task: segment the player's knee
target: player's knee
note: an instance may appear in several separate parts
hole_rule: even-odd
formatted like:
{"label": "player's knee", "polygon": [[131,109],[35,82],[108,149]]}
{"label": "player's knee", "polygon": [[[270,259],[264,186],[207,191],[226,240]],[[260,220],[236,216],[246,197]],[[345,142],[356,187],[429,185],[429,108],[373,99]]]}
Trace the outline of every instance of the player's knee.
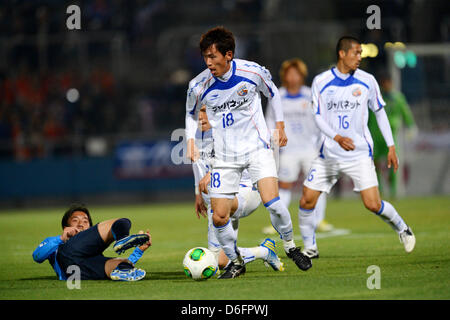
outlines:
{"label": "player's knee", "polygon": [[313,209],[315,206],[315,202],[313,198],[303,195],[301,199],[300,200],[300,207],[304,209],[309,210]]}
{"label": "player's knee", "polygon": [[365,200],[364,203],[365,207],[372,212],[377,213],[381,208],[381,201],[373,200]]}
{"label": "player's knee", "polygon": [[212,217],[214,226],[218,227],[221,226],[225,225],[228,221],[229,219],[229,215],[223,213],[217,212],[215,210]]}

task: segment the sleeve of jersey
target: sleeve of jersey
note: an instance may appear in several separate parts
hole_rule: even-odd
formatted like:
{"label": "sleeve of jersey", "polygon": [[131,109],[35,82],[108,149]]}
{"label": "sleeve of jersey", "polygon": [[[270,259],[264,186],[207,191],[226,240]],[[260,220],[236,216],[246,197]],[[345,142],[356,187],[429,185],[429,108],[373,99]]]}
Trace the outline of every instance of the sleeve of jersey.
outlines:
{"label": "sleeve of jersey", "polygon": [[379,110],[375,112],[374,112],[378,126],[381,132],[388,147],[393,146],[394,142],[392,132],[386,112],[385,112],[384,108],[383,108]]}
{"label": "sleeve of jersey", "polygon": [[197,104],[199,103],[198,98],[194,90],[190,85],[187,93],[186,106],[185,128],[185,132],[186,140],[195,139],[195,134],[198,126],[197,123],[197,115],[200,108]]}
{"label": "sleeve of jersey", "polygon": [[368,105],[371,110],[375,112],[381,110],[386,104],[383,99],[379,86],[375,78],[372,78],[372,85],[370,89],[369,90],[369,94]]}
{"label": "sleeve of jersey", "polygon": [[50,255],[54,253],[57,249],[63,242],[60,237],[61,236],[56,236],[54,237],[49,237],[42,241],[39,245],[34,251],[32,257],[33,255],[33,260],[39,263],[41,263],[47,259]]}
{"label": "sleeve of jersey", "polygon": [[268,107],[272,108],[275,122],[279,122],[284,121],[283,108],[282,109],[281,97],[278,89],[272,80],[272,77],[269,71],[263,67],[259,67],[262,69],[255,73],[259,76],[256,78],[258,82],[258,88],[268,99]]}
{"label": "sleeve of jersey", "polygon": [[194,185],[197,186],[199,185],[199,181],[202,179],[201,172],[200,164],[199,161],[201,160],[198,160],[192,164],[193,171],[194,175]]}
{"label": "sleeve of jersey", "polygon": [[317,88],[317,82],[313,81],[311,93],[312,95],[312,103],[314,111],[314,119],[316,124],[320,131],[330,138],[333,139],[338,134],[328,125],[323,116],[323,110],[321,110],[321,106],[323,106],[322,100],[319,92]]}
{"label": "sleeve of jersey", "polygon": [[266,111],[266,113],[265,118],[268,129],[271,130],[275,129],[275,121],[273,117],[273,112],[272,107],[268,105]]}

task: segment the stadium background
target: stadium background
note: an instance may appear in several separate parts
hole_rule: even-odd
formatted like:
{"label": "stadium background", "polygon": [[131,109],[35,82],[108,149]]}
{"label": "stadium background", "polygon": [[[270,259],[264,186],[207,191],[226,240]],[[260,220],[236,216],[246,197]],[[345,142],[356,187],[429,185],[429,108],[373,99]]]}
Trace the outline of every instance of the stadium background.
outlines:
{"label": "stadium background", "polygon": [[[343,34],[355,35],[365,43],[374,43],[379,51],[377,57],[364,59],[361,68],[375,74],[385,69],[396,76],[396,84],[407,97],[419,130],[414,140],[401,137],[400,154],[402,182],[400,196],[425,196],[450,193],[449,163],[450,135],[449,123],[450,81],[450,17],[448,1],[373,1],[339,0],[302,1],[288,0],[232,0],[76,1],[41,0],[37,1],[2,1],[0,5],[0,208],[39,206],[64,206],[73,201],[111,204],[162,201],[193,201],[193,177],[190,165],[175,165],[171,160],[171,151],[181,140],[170,141],[173,131],[184,127],[185,100],[188,81],[205,68],[197,46],[200,34],[212,26],[223,25],[232,30],[237,38],[236,57],[256,61],[270,70],[276,84],[280,84],[278,71],[282,61],[294,57],[301,57],[309,67],[308,86],[314,76],[335,62],[334,50],[336,41]],[[381,12],[381,30],[368,30],[366,8],[372,4],[380,5]],[[81,30],[67,30],[67,6],[75,4],[81,8]],[[411,48],[417,56],[416,64],[399,68],[392,58],[396,49],[403,52]],[[354,197],[349,183],[344,181],[337,196]]]}

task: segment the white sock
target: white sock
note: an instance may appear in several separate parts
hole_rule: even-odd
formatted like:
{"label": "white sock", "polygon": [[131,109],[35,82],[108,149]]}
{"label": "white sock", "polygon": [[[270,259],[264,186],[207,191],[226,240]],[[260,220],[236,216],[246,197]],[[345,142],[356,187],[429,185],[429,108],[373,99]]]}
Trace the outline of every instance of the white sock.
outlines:
{"label": "white sock", "polygon": [[280,200],[284,203],[287,208],[289,208],[289,207],[291,200],[292,193],[291,189],[289,189],[279,188],[279,194]]}
{"label": "white sock", "polygon": [[395,209],[389,202],[385,201],[381,201],[382,205],[380,210],[376,214],[381,217],[380,218],[391,226],[393,230],[394,230],[399,234],[407,229],[407,225]]}
{"label": "white sock", "polygon": [[216,237],[224,252],[229,259],[233,261],[239,257],[239,252],[236,246],[236,233],[233,228],[231,222],[231,218],[225,225],[221,226],[216,226],[213,224]]}
{"label": "white sock", "polygon": [[290,252],[288,251],[292,248],[295,248],[296,246],[294,242],[294,240],[287,240],[289,241],[283,240],[283,245],[285,252]]}
{"label": "white sock", "polygon": [[281,198],[277,197],[264,204],[264,205],[270,213],[270,217],[272,224],[276,231],[280,234],[280,239],[288,241],[293,239],[293,232],[292,223],[291,219],[290,214],[287,208],[280,199]]}
{"label": "white sock", "polygon": [[316,229],[315,220],[315,209],[308,210],[300,207],[299,208],[298,214],[299,226],[303,242],[305,249],[318,249],[315,241],[315,227]]}
{"label": "white sock", "polygon": [[322,192],[317,201],[315,208],[315,227],[317,228],[321,221],[325,219],[326,201],[326,193],[324,192]]}
{"label": "white sock", "polygon": [[246,264],[253,261],[257,259],[266,259],[269,253],[269,251],[267,248],[260,246],[256,247],[250,248],[242,248],[240,247],[238,248],[244,261]]}

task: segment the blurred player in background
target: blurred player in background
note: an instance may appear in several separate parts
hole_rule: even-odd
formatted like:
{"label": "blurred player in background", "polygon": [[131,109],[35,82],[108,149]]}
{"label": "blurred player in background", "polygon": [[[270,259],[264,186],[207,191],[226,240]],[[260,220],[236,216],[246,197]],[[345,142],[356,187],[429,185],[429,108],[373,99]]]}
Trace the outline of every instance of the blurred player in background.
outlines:
{"label": "blurred player in background", "polygon": [[[285,129],[286,135],[289,140],[289,144],[280,149],[279,168],[278,172],[279,178],[279,187],[280,199],[289,207],[292,195],[292,189],[299,176],[300,170],[305,176],[309,171],[312,161],[318,156],[321,133],[315,123],[311,103],[311,89],[304,84],[308,73],[307,66],[302,60],[296,58],[282,62],[280,70],[280,77],[282,84],[279,90],[283,107],[283,111],[285,122]],[[316,224],[318,231],[329,231],[333,229],[333,226],[324,221],[326,205],[326,194],[322,193],[318,200],[315,211],[316,219]],[[266,115],[266,119],[269,129],[273,130],[275,123],[273,116],[273,110],[268,108]]]}
{"label": "blurred player in background", "polygon": [[[195,138],[199,158],[193,163],[193,167],[195,182],[195,206],[197,217],[203,216],[208,218],[208,248],[217,255],[219,267],[224,269],[228,265],[229,260],[223,251],[214,233],[209,193],[208,189],[210,184],[210,168],[214,153],[211,126],[208,120],[206,112],[206,107],[202,106],[198,115],[199,125]],[[253,187],[247,170],[244,170],[240,181],[239,192],[233,200],[231,211],[231,222],[237,237],[239,222],[240,218],[246,217],[256,210],[261,203],[261,199],[257,189]],[[276,271],[283,271],[283,265],[275,253],[275,241],[266,238],[260,246],[251,248],[238,248],[243,258],[245,264],[253,261],[257,259],[261,259]]]}
{"label": "blurred player in background", "polygon": [[278,143],[283,147],[287,142],[284,127],[282,108],[278,90],[272,81],[268,70],[254,62],[234,58],[235,42],[233,34],[223,27],[215,27],[202,35],[199,46],[207,68],[189,83],[186,106],[186,135],[188,147],[188,156],[193,158],[195,133],[197,129],[197,114],[202,105],[206,106],[207,115],[213,131],[214,157],[211,170],[210,196],[213,213],[213,228],[220,245],[231,262],[228,269],[218,278],[225,279],[238,277],[245,272],[245,264],[236,244],[236,235],[230,222],[230,213],[235,196],[238,192],[243,170],[248,169],[252,184],[257,184],[262,201],[269,212],[271,221],[283,242],[284,249],[288,257],[293,260],[300,269],[307,270],[312,266],[311,261],[295,245],[291,218],[288,210],[279,197],[276,164],[270,145],[270,133],[265,122],[260,100],[260,92],[266,96],[269,104],[273,104],[279,137]]}
{"label": "blurred player in background", "polygon": [[381,200],[378,188],[378,182],[372,157],[373,153],[372,139],[367,125],[369,109],[375,113],[376,120],[388,147],[387,163],[389,168],[393,167],[396,172],[399,164],[388,119],[384,109],[385,105],[375,78],[370,74],[359,69],[362,51],[360,41],[352,37],[341,37],[336,45],[337,66],[314,77],[312,88],[312,98],[316,124],[323,133],[323,139],[320,149],[320,156],[314,160],[309,173],[304,183],[303,194],[300,202],[299,213],[303,241],[306,249],[319,255],[315,239],[314,220],[314,211],[318,198],[323,191],[329,193],[341,174],[347,174],[354,182],[354,191],[360,192],[361,198],[366,208],[374,213],[387,223],[397,232],[406,252],[411,252],[415,245],[415,237],[410,228],[389,202]]}
{"label": "blurred player in background", "polygon": [[[398,150],[398,134],[403,124],[408,128],[406,138],[413,139],[417,134],[417,129],[413,115],[404,95],[401,92],[394,89],[392,79],[388,73],[382,73],[379,78],[381,89],[381,93],[386,104],[385,108],[392,132],[394,142]],[[382,135],[377,125],[375,115],[369,112],[369,120],[368,124],[374,143],[374,151],[373,155],[378,177],[380,193],[383,194],[384,188],[383,166],[385,162],[385,157],[388,151]],[[394,200],[397,196],[398,182],[398,175],[390,168],[388,175],[390,197]]]}
{"label": "blurred player in background", "polygon": [[[41,263],[48,260],[60,280],[67,280],[70,275],[67,268],[74,265],[79,267],[81,280],[101,280],[106,279],[126,281],[137,281],[143,279],[146,274],[145,270],[135,268],[135,263],[141,258],[143,254],[151,245],[151,239],[148,229],[145,233],[141,230],[139,234],[129,235],[129,231],[131,227],[131,222],[128,218],[113,219],[101,222],[93,226],[89,211],[84,205],[74,204],[63,214],[62,222],[63,234],[44,239],[35,250],[33,254],[34,261]],[[115,240],[113,248],[119,254],[132,247],[136,247],[132,254],[126,259],[104,257],[102,253]]]}

